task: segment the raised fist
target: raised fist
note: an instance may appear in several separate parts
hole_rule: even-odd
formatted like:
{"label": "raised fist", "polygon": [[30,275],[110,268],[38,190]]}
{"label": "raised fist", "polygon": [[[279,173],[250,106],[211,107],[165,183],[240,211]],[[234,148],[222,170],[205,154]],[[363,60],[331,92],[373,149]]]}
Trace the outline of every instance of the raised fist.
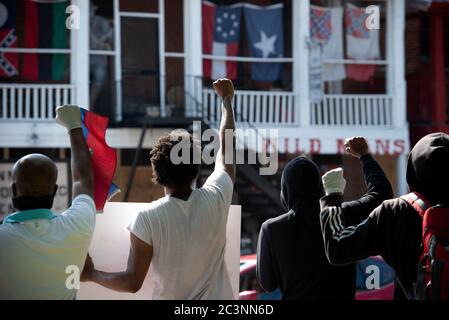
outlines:
{"label": "raised fist", "polygon": [[217,94],[224,99],[225,98],[232,98],[234,95],[234,87],[232,81],[228,79],[217,79],[213,84],[214,89]]}
{"label": "raised fist", "polygon": [[76,105],[66,105],[56,108],[56,122],[65,127],[69,133],[72,129],[82,128],[82,124],[80,107]]}
{"label": "raised fist", "polygon": [[359,158],[369,153],[369,148],[366,139],[363,137],[353,137],[346,139],[345,144],[344,144],[346,152],[354,156],[355,157]]}
{"label": "raised fist", "polygon": [[346,185],[346,181],[343,176],[343,170],[342,168],[338,168],[329,171],[323,175],[322,179],[324,190],[325,188],[326,195],[333,194],[343,194]]}

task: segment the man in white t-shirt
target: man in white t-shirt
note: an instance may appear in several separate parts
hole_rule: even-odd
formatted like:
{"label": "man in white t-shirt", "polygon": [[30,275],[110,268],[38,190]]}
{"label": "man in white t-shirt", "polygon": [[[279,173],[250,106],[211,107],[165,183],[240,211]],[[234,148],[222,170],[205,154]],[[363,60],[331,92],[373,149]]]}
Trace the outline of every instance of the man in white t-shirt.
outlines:
{"label": "man in white t-shirt", "polygon": [[[151,152],[151,161],[155,182],[163,186],[166,196],[151,203],[146,211],[140,212],[127,228],[130,232],[131,243],[127,271],[111,273],[95,270],[91,259],[87,259],[83,280],[92,281],[114,290],[124,292],[136,292],[140,289],[149,268],[155,282],[152,299],[234,299],[225,262],[226,227],[229,208],[231,204],[235,177],[235,167],[233,163],[234,147],[232,141],[235,128],[232,106],[234,91],[232,81],[225,79],[214,82],[214,89],[223,98],[220,134],[220,145],[213,174],[209,177],[202,188],[196,189],[192,188],[200,169],[200,164],[194,164],[194,155],[200,152],[199,147],[190,134],[178,130],[160,138]],[[172,149],[180,143],[186,143],[190,158],[188,163],[175,164],[171,156]],[[226,136],[224,130],[229,130]]]}
{"label": "man in white t-shirt", "polygon": [[95,205],[93,199],[93,179],[89,151],[82,132],[80,109],[76,106],[65,106],[57,109],[57,121],[67,128],[70,137],[72,162],[73,194],[74,199],[71,206],[66,211],[59,215],[54,214],[51,210],[54,196],[56,192],[57,168],[52,160],[42,154],[30,154],[16,162],[13,169],[12,201],[16,212],[5,217],[3,224],[0,224],[0,299],[75,299],[79,282],[79,276],[82,271],[95,224]]}

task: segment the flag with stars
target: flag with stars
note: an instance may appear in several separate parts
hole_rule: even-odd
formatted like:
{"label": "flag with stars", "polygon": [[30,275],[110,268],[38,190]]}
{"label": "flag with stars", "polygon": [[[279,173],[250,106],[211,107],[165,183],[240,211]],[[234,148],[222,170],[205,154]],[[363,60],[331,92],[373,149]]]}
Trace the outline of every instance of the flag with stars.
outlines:
{"label": "flag with stars", "polygon": [[[311,39],[323,45],[323,56],[324,60],[341,60],[344,58],[343,41],[343,7],[323,7],[312,5],[310,7],[310,32]],[[324,81],[338,81],[346,78],[345,68],[343,64],[333,63],[325,63],[323,67],[322,77]]]}
{"label": "flag with stars", "polygon": [[[379,30],[369,30],[366,25],[366,22],[368,15],[363,7],[358,7],[348,3],[345,9],[345,19],[347,50],[346,54],[348,59],[363,60],[374,60],[380,58],[379,33]],[[346,69],[348,78],[358,81],[370,81],[375,74],[376,66],[367,64],[347,64]]]}
{"label": "flag with stars", "polygon": [[[221,57],[238,56],[240,35],[241,13],[242,8],[241,4],[237,4],[229,6],[219,6],[207,1],[203,1],[202,5],[203,33],[203,53]],[[237,79],[237,61],[228,61],[221,59],[214,60],[208,59],[203,59],[203,72],[205,77],[209,79],[216,79],[225,77],[233,80]]]}
{"label": "flag with stars", "polygon": [[[277,4],[263,7],[249,4],[245,4],[244,9],[246,28],[251,56],[259,58],[278,58],[283,57],[284,53],[283,24],[283,4]],[[271,82],[278,80],[281,74],[282,63],[270,63],[260,62],[251,64],[251,76],[253,80]]]}
{"label": "flag with stars", "polygon": [[[16,6],[15,0],[0,0],[0,48],[3,49],[17,48],[16,24],[15,19],[16,19],[15,4]],[[0,77],[12,77],[18,75],[18,54],[11,52],[0,52]]]}

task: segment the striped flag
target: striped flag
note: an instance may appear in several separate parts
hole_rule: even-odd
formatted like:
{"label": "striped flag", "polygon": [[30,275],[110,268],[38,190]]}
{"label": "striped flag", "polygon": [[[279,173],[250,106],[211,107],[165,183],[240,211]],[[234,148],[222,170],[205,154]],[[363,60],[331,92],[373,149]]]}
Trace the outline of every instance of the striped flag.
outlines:
{"label": "striped flag", "polygon": [[[238,56],[239,45],[241,18],[242,9],[241,4],[226,6],[219,6],[207,1],[202,2],[203,36],[203,53],[219,56]],[[215,60],[205,59],[203,63],[204,76],[209,79],[216,79],[225,77],[232,80],[237,79],[237,62],[233,61]]]}
{"label": "striped flag", "polygon": [[[25,22],[24,43],[26,48],[40,48],[63,49],[68,48],[68,31],[65,24],[67,16],[65,12],[66,8],[70,3],[66,0],[55,0],[51,1],[25,0]],[[22,78],[25,80],[30,80],[34,81],[39,80],[63,80],[65,72],[68,67],[68,56],[64,54],[44,54],[28,53],[24,55],[22,67]]]}
{"label": "striped flag", "polygon": [[107,145],[105,137],[109,121],[109,119],[87,110],[81,108],[81,113],[83,129],[83,134],[91,153],[91,158],[94,180],[94,198],[97,210],[98,211],[102,211],[106,202],[121,190],[112,182],[116,170],[117,160],[117,155],[115,150]]}

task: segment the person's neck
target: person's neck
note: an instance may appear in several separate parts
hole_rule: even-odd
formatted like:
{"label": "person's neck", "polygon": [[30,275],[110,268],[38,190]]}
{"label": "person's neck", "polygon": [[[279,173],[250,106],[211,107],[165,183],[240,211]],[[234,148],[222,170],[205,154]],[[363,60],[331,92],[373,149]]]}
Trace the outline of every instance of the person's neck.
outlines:
{"label": "person's neck", "polygon": [[174,197],[183,200],[188,200],[192,192],[193,191],[192,186],[184,186],[186,187],[176,188],[164,187],[164,191],[166,196]]}

